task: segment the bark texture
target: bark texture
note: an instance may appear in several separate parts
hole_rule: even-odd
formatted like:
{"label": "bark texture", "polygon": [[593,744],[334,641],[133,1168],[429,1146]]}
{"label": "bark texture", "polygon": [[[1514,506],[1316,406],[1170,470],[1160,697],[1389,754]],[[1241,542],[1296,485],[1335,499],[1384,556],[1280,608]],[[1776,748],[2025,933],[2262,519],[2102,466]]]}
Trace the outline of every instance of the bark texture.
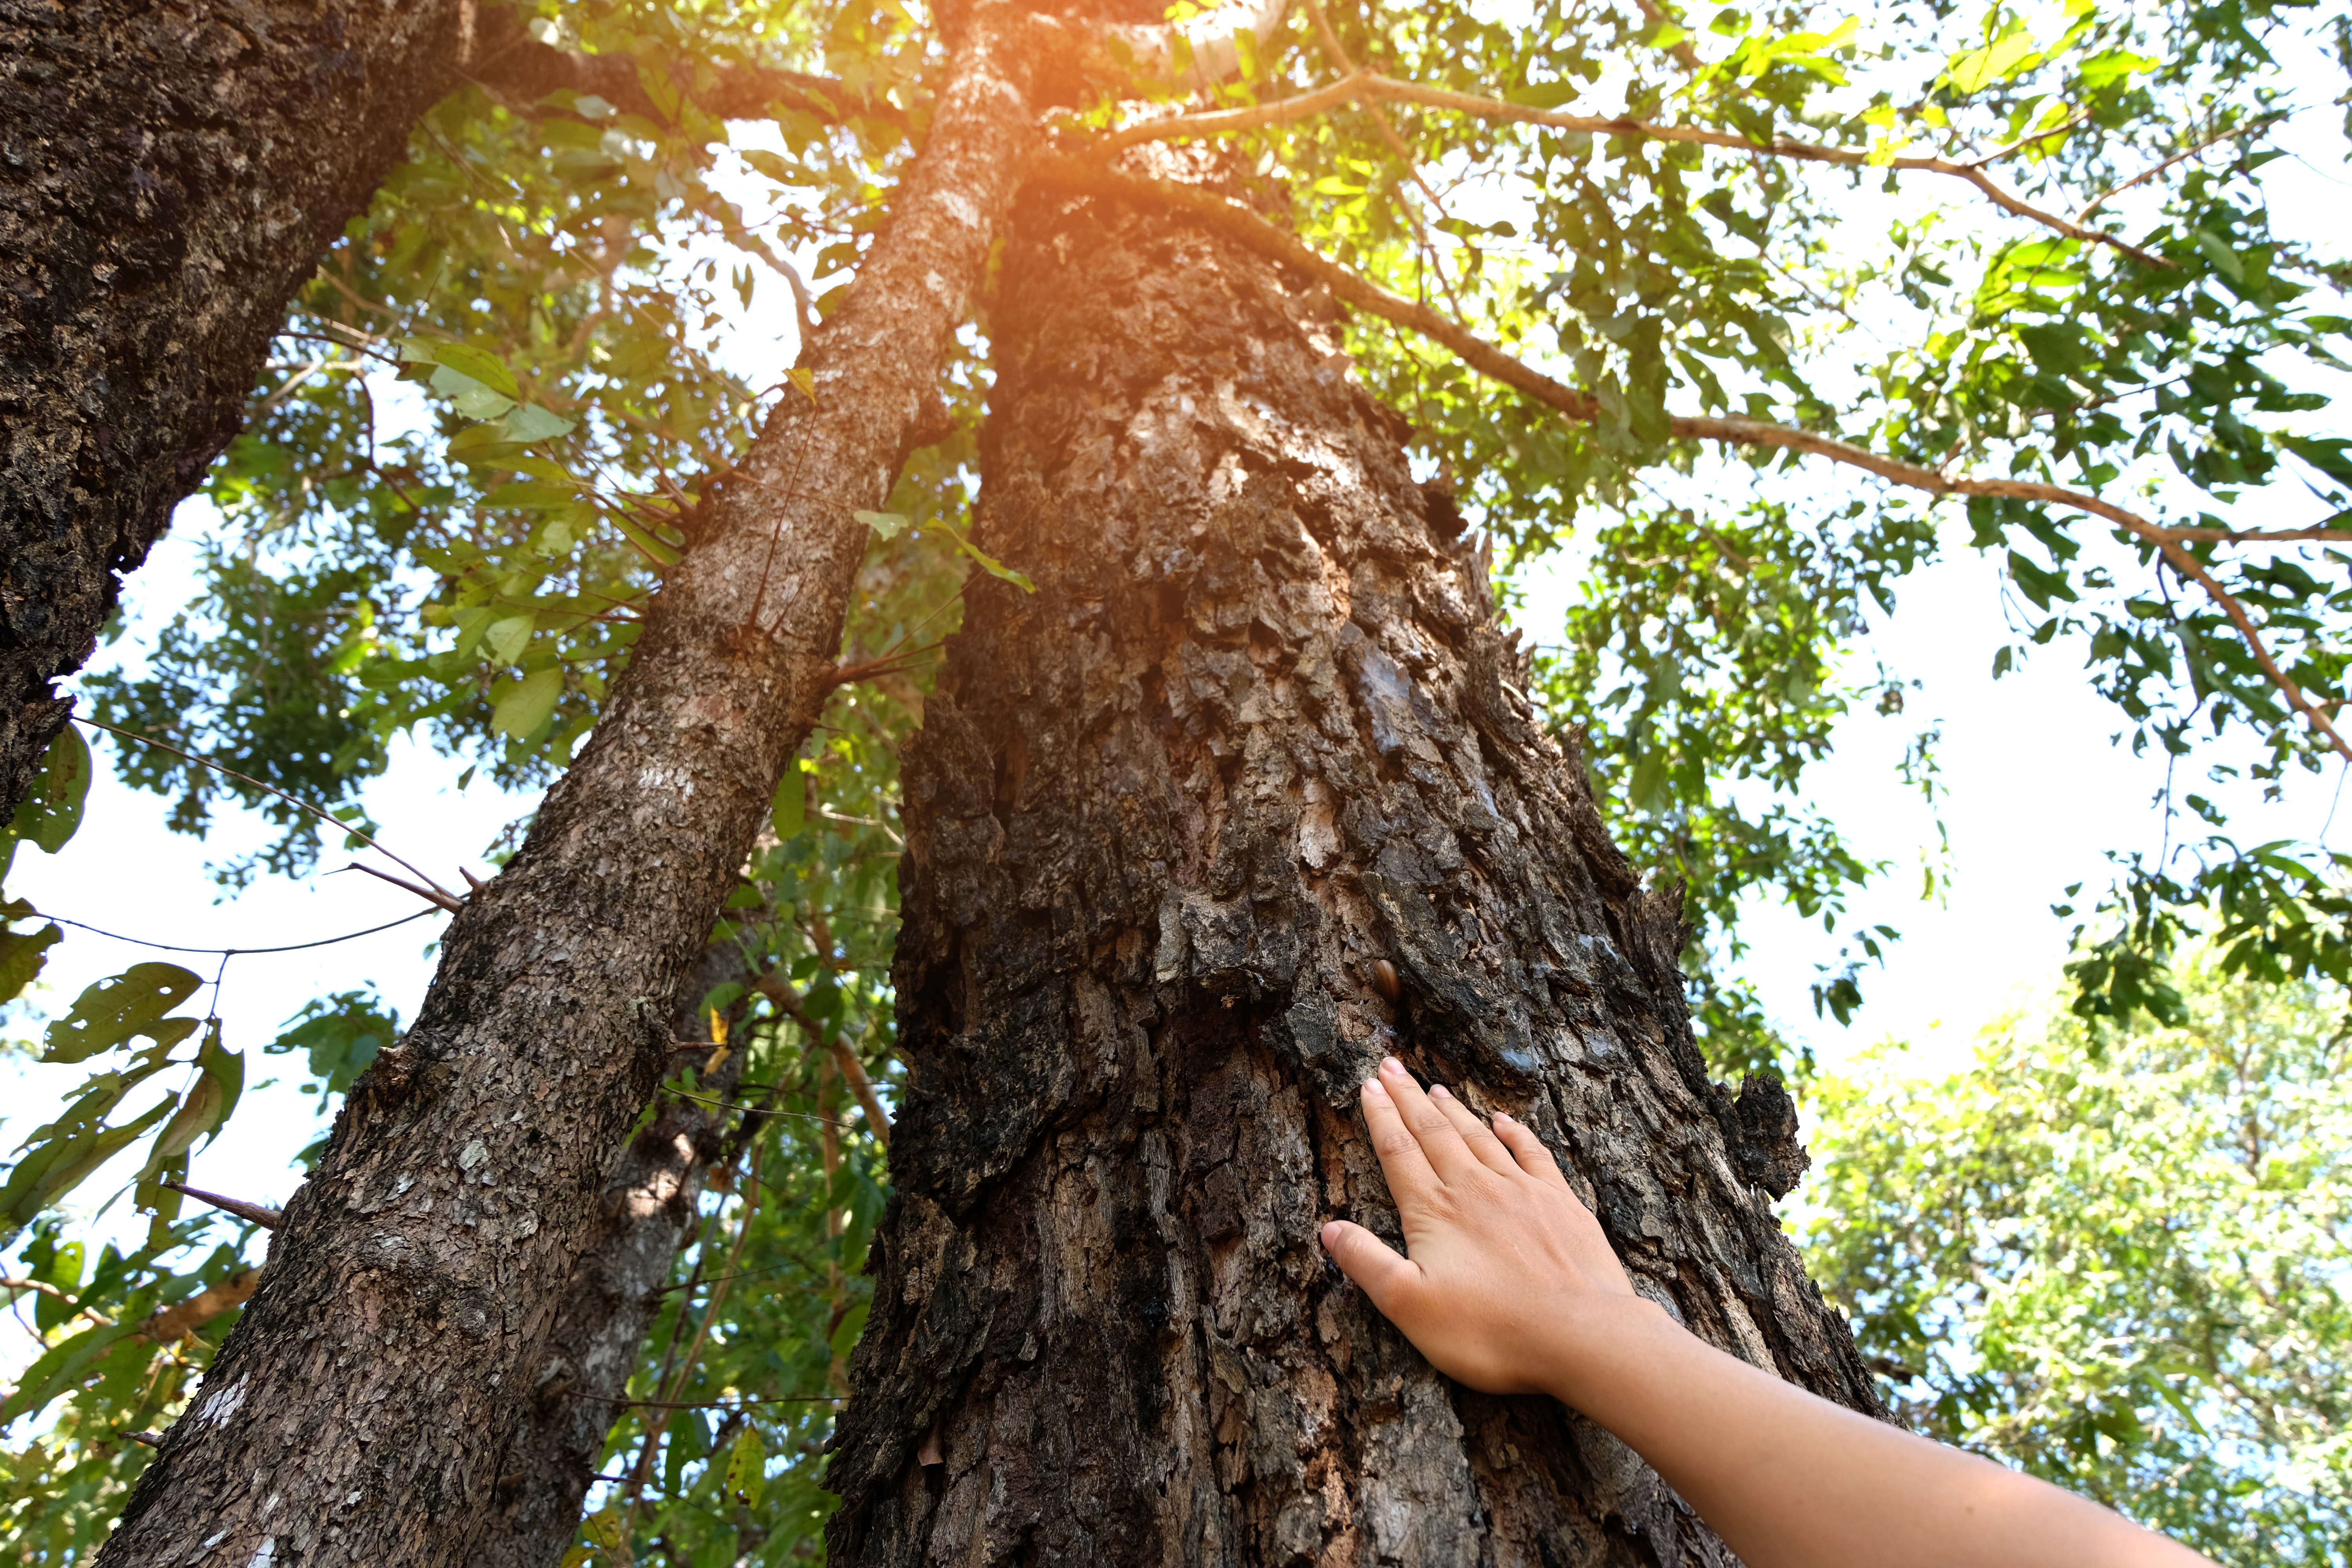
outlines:
{"label": "bark texture", "polygon": [[455,920],[415,1027],[353,1088],[315,1175],[291,1200],[253,1300],[139,1487],[101,1563],[422,1567],[471,1563],[500,1478],[512,1473],[516,1420],[619,1147],[668,1060],[668,1008],[770,805],[777,774],[807,734],[830,682],[844,609],[867,531],[851,513],[882,505],[984,259],[1030,137],[1026,84],[1037,50],[1017,15],[982,11],[961,42],[923,150],[850,294],[809,346],[816,398],[787,398],[720,496],[710,528],[655,598],[631,662],[582,757],[547,799],[520,853]]}
{"label": "bark texture", "polygon": [[[661,1292],[698,1215],[698,1200],[716,1162],[727,1156],[729,1110],[745,1058],[737,1050],[697,1083],[705,1100],[672,1099],[627,1142],[605,1186],[537,1365],[509,1446],[514,1468],[498,1479],[494,1512],[473,1550],[472,1568],[552,1568],[572,1546],[607,1436],[620,1416],[646,1331],[662,1307]],[[669,1025],[676,1039],[691,1042],[709,1037],[698,1004],[719,984],[752,979],[736,943],[713,943],[680,988]]]}
{"label": "bark texture", "polygon": [[1034,596],[982,580],[906,764],[899,1044],[911,1075],[891,1154],[898,1195],[877,1240],[877,1286],[828,1481],[845,1499],[828,1536],[837,1563],[1665,1565],[1729,1563],[1729,1552],[1629,1449],[1549,1401],[1480,1396],[1438,1377],[1322,1257],[1316,1232],[1333,1215],[1400,1237],[1353,1096],[1383,1050],[1539,1130],[1602,1222],[1640,1289],[1713,1343],[1854,1408],[1875,1409],[1867,1374],[1755,1185],[1788,1157],[1761,1103],[1746,1121],[1703,1069],[1682,999],[1678,890],[1646,892],[1602,828],[1580,767],[1538,732],[1449,501],[1415,486],[1400,447],[1404,426],[1352,381],[1325,298],[1170,215],[1024,197],[992,319],[998,370],[984,450],[983,546],[1034,577]]}
{"label": "bark texture", "polygon": [[234,433],[287,301],[405,148],[410,122],[454,80],[459,0],[247,0],[161,6],[136,0],[0,0],[0,815],[23,800],[38,758],[70,708],[50,684],[88,658],[125,573],[139,566],[172,513]]}

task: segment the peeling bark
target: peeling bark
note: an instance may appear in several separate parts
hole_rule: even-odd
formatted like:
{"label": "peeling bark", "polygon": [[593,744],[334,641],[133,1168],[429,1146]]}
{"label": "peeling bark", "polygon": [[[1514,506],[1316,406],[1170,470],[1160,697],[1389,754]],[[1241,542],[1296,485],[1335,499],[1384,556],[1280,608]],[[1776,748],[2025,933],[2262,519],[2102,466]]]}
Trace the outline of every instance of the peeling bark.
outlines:
{"label": "peeling bark", "polygon": [[1327,298],[1172,216],[1033,194],[1024,199],[991,319],[999,369],[984,444],[983,545],[1036,580],[1034,596],[981,579],[905,769],[904,928],[895,971],[908,1089],[892,1150],[896,1197],[873,1250],[879,1277],[827,1483],[843,1495],[828,1552],[840,1564],[1142,1563],[1683,1564],[1731,1563],[1723,1545],[1629,1449],[1551,1401],[1476,1395],[1438,1376],[1323,1258],[1316,1233],[1334,1215],[1400,1237],[1353,1096],[1383,1050],[1539,1130],[1605,1227],[1638,1289],[1712,1343],[1853,1408],[1876,1410],[1868,1375],[1759,1191],[1776,1128],[1760,1100],[1752,1129],[1703,1070],[1683,1000],[1679,889],[1646,890],[1604,831],[1580,766],[1540,734],[1452,507],[1412,480],[1399,419],[1351,380]]}
{"label": "peeling bark", "polygon": [[618,1150],[669,1058],[668,1008],[831,682],[846,598],[868,532],[852,512],[882,505],[982,268],[1030,138],[1029,81],[1044,49],[1017,13],[979,13],[957,50],[925,147],[845,303],[809,343],[815,401],[787,397],[720,495],[710,527],[655,597],[631,661],[583,755],[548,797],[520,855],[457,915],[415,1026],[353,1087],[316,1173],[289,1203],[257,1289],[187,1412],[164,1437],[100,1563],[433,1566],[471,1563],[500,1478],[511,1474],[517,1418]]}
{"label": "peeling bark", "polygon": [[0,816],[14,810],[70,705],[50,684],[80,666],[116,601],[120,574],[137,568],[183,499],[233,436],[288,300],[405,149],[410,122],[452,84],[458,0],[387,5],[349,0],[257,0],[160,6],[126,0],[0,0]]}

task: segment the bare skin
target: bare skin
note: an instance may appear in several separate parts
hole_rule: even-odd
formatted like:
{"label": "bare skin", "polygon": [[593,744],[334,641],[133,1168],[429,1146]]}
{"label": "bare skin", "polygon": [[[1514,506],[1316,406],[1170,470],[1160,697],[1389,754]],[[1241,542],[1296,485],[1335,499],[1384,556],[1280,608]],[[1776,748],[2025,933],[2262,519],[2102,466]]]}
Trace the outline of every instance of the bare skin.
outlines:
{"label": "bare skin", "polygon": [[1409,1256],[1402,1257],[1360,1226],[1332,1221],[1321,1237],[1341,1268],[1442,1373],[1486,1393],[1552,1394],[1608,1428],[1644,1458],[1752,1568],[2212,1568],[2207,1558],[2053,1486],[1836,1406],[1700,1342],[1634,1291],[1594,1217],[1571,1191],[1549,1152],[1531,1131],[1503,1114],[1486,1125],[1441,1086],[1424,1092],[1392,1058],[1362,1089],[1362,1110],[1399,1210]]}

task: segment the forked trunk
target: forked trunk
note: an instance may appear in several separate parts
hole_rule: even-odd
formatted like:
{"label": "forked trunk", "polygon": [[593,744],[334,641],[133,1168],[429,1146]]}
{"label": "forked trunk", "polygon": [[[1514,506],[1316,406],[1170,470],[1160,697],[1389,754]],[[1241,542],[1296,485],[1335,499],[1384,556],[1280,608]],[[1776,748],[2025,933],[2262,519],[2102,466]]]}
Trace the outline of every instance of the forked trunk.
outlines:
{"label": "forked trunk", "polygon": [[1683,1005],[1677,892],[1645,892],[1602,828],[1580,767],[1538,732],[1450,502],[1412,480],[1399,419],[1352,381],[1327,300],[1170,216],[1025,196],[992,321],[998,369],[985,452],[984,546],[1035,579],[1034,595],[983,580],[905,769],[904,928],[895,976],[911,1088],[891,1150],[898,1196],[876,1247],[880,1275],[829,1482],[845,1498],[829,1537],[839,1563],[1368,1563],[1548,1565],[1728,1561],[1724,1548],[1628,1449],[1550,1401],[1475,1395],[1435,1374],[1322,1257],[1317,1227],[1335,1215],[1398,1234],[1353,1099],[1382,1051],[1539,1129],[1604,1224],[1639,1288],[1713,1343],[1854,1408],[1876,1408],[1847,1331],[1813,1289],[1756,1184],[1786,1164],[1760,1089],[1738,1106],[1706,1077]]}

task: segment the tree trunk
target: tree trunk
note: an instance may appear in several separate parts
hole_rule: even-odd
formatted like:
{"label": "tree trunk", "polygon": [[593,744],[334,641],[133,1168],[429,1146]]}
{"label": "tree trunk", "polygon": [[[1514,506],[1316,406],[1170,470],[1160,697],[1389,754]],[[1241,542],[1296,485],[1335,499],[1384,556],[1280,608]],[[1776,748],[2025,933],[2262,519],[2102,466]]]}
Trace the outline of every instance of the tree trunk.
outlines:
{"label": "tree trunk", "polygon": [[470,1563],[500,1478],[512,1473],[517,1415],[618,1148],[669,1060],[668,1008],[770,805],[776,777],[807,734],[830,684],[845,606],[868,531],[851,514],[883,504],[982,264],[1031,135],[1027,89],[1038,43],[1013,15],[989,10],[962,39],[923,150],[850,294],[809,346],[815,402],[788,396],[723,491],[709,531],[655,597],[631,661],[582,757],[544,802],[521,852],[454,921],[415,1027],[353,1088],[316,1173],[290,1202],[255,1298],[133,1496],[101,1563],[364,1564],[383,1568]]}
{"label": "tree trunk", "polygon": [[[662,1305],[660,1294],[698,1215],[698,1201],[714,1163],[725,1151],[729,1110],[745,1058],[738,1049],[697,1082],[701,1100],[674,1099],[627,1142],[605,1187],[545,1343],[541,1348],[509,1449],[513,1466],[494,1489],[495,1510],[474,1547],[470,1568],[553,1568],[573,1542],[608,1433],[625,1410],[626,1384],[639,1365],[643,1340]],[[698,1005],[718,984],[751,980],[738,944],[713,943],[680,988],[669,1027],[679,1041],[708,1038]]]}
{"label": "tree trunk", "polygon": [[892,1144],[896,1198],[875,1245],[879,1279],[828,1481],[845,1499],[828,1536],[837,1563],[1707,1563],[1730,1554],[1630,1450],[1551,1401],[1471,1394],[1438,1376],[1324,1258],[1316,1234],[1335,1215],[1399,1236],[1354,1098],[1383,1050],[1539,1130],[1601,1220],[1639,1289],[1710,1342],[1836,1401],[1874,1411],[1869,1378],[1754,1184],[1776,1160],[1761,1089],[1739,1110],[1705,1076],[1682,1000],[1678,889],[1645,892],[1602,828],[1580,766],[1540,735],[1449,500],[1411,479],[1401,421],[1351,380],[1327,300],[1173,216],[1024,196],[991,320],[998,369],[984,449],[983,545],[1035,579],[1034,596],[982,579],[905,769],[904,928],[894,975],[909,1089]]}
{"label": "tree trunk", "polygon": [[37,763],[70,708],[49,683],[81,665],[116,599],[119,574],[134,569],[235,431],[289,300],[405,148],[411,121],[446,89],[457,63],[459,0],[391,5],[349,0],[273,0],[163,6],[131,0],[0,0],[0,818],[25,798]]}

